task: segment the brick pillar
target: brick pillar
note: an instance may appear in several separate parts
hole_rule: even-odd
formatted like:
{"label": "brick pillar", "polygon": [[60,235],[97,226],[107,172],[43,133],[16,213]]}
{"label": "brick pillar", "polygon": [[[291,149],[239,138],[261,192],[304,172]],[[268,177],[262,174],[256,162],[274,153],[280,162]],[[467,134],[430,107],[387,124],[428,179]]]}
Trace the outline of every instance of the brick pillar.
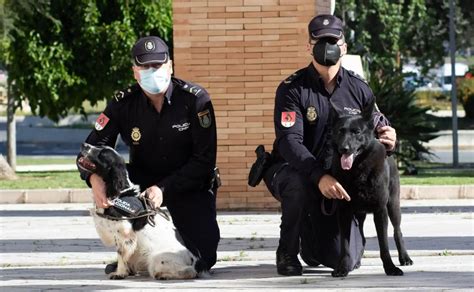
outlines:
{"label": "brick pillar", "polygon": [[[275,92],[279,83],[289,75],[310,62],[309,54],[306,50],[307,38],[307,24],[315,14],[316,0],[173,0],[174,35],[174,69],[177,77],[201,84],[209,91],[216,111],[218,139],[218,164],[220,168],[223,185],[219,190],[217,203],[218,209],[245,209],[250,210],[275,209],[280,205],[266,189],[263,182],[256,188],[248,187],[247,182],[248,172],[255,158],[254,149],[260,144],[264,144],[267,150],[271,150],[274,137],[273,114]],[[323,0],[324,4],[330,0]]]}

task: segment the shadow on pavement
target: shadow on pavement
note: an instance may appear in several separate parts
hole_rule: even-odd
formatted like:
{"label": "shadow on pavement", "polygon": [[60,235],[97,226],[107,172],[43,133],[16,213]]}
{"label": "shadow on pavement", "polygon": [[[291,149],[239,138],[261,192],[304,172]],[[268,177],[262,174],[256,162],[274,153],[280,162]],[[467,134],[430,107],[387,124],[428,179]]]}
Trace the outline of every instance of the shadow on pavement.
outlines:
{"label": "shadow on pavement", "polygon": [[[303,276],[297,277],[286,277],[277,275],[274,265],[266,264],[262,265],[237,265],[215,269],[212,277],[192,280],[175,280],[157,281],[145,276],[131,277],[120,281],[108,280],[101,269],[93,268],[67,268],[8,269],[4,281],[19,281],[26,280],[30,281],[21,285],[2,285],[3,291],[40,291],[51,290],[72,291],[84,291],[126,289],[131,286],[133,290],[142,289],[169,289],[173,290],[190,289],[195,290],[200,289],[247,290],[245,289],[268,291],[274,288],[285,289],[289,291],[312,288],[317,289],[351,289],[358,288],[383,290],[393,288],[398,290],[405,288],[427,290],[440,290],[452,288],[459,288],[470,289],[471,280],[461,281],[459,279],[469,279],[473,276],[471,272],[453,272],[437,271],[433,272],[417,271],[409,271],[402,277],[391,277],[384,275],[382,268],[380,272],[366,270],[352,274],[345,278],[332,278],[328,268],[326,273],[316,274],[304,272]],[[49,282],[49,285],[35,283],[41,281]]]}
{"label": "shadow on pavement", "polygon": [[403,207],[401,208],[402,214],[420,214],[441,213],[465,213],[474,212],[474,206],[412,206],[410,207]]}
{"label": "shadow on pavement", "polygon": [[[0,217],[62,217],[66,216],[70,217],[81,216],[88,216],[90,215],[88,210],[0,210]],[[474,213],[474,206],[412,206],[410,207],[402,207],[402,214],[418,214],[441,213]],[[227,213],[231,215],[239,214],[238,212],[232,213]],[[225,216],[225,214],[218,214],[221,216]],[[250,213],[242,213],[245,214],[252,214]]]}
{"label": "shadow on pavement", "polygon": [[[79,239],[22,239],[0,240],[0,253],[49,252],[59,253],[64,252],[84,252],[88,251],[95,252],[103,252],[112,251],[113,249],[104,247],[99,239],[89,238],[83,238]],[[428,250],[432,251],[455,250],[474,250],[474,237],[470,236],[454,237],[403,237],[408,250]],[[256,241],[252,238],[222,238],[217,251],[275,251],[278,244],[278,238],[264,238]],[[376,237],[367,238],[366,251],[379,251],[378,243]],[[389,238],[390,249],[396,251],[395,244],[393,238]]]}

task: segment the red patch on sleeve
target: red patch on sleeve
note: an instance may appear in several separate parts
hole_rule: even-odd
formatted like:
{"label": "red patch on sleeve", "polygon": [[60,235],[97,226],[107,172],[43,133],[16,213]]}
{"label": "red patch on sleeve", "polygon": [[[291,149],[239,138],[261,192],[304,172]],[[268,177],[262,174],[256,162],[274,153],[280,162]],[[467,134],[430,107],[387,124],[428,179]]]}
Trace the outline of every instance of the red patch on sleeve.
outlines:
{"label": "red patch on sleeve", "polygon": [[103,113],[101,113],[101,114],[97,119],[95,123],[95,129],[98,131],[100,131],[105,128],[110,119]]}
{"label": "red patch on sleeve", "polygon": [[282,112],[281,115],[281,125],[287,128],[291,127],[295,124],[296,118],[296,113],[294,112]]}

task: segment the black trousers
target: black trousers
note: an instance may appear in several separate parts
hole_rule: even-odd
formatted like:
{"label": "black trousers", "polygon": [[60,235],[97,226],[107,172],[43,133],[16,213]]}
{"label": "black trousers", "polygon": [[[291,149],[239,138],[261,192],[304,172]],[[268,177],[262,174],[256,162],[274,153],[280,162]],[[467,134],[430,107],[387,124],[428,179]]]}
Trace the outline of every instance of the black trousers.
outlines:
{"label": "black trousers", "polygon": [[282,214],[281,219],[280,232],[279,249],[291,255],[298,255],[300,248],[300,238],[303,222],[309,211],[308,207],[314,204],[315,190],[315,186],[311,183],[309,179],[301,175],[287,164],[281,163],[276,163],[269,168],[264,177],[265,183],[272,194],[281,204],[281,208]]}
{"label": "black trousers", "polygon": [[[217,189],[212,190],[201,190],[189,193],[171,194],[166,194],[162,205],[168,208],[174,224],[184,241],[185,246],[194,253],[197,248],[202,259],[206,262],[208,270],[215,265],[217,258],[217,249],[220,238],[220,231],[217,223],[216,214],[216,199]],[[142,192],[150,186],[155,184],[156,178],[148,176],[141,171],[129,165],[126,166],[129,172],[130,180],[134,183],[140,185]]]}
{"label": "black trousers", "polygon": [[[310,181],[309,177],[305,177],[285,163],[274,163],[264,175],[264,180],[269,190],[276,199],[281,202],[282,217],[281,218],[279,248],[291,255],[296,255],[301,252],[301,256],[308,265],[315,265],[319,263],[334,269],[338,264],[340,253],[340,246],[341,238],[338,225],[337,212],[337,201],[324,199],[315,182]],[[351,270],[358,266],[364,250],[363,239],[356,219],[354,218],[351,229],[350,248],[351,261],[347,269]],[[332,206],[336,208],[331,215]]]}
{"label": "black trousers", "polygon": [[192,251],[194,247],[198,249],[202,259],[206,262],[208,270],[216,263],[218,243],[220,239],[220,232],[216,218],[216,199],[213,191],[203,191],[190,194],[180,194],[178,199],[168,200],[165,203],[171,215],[174,224],[182,236],[186,246]]}

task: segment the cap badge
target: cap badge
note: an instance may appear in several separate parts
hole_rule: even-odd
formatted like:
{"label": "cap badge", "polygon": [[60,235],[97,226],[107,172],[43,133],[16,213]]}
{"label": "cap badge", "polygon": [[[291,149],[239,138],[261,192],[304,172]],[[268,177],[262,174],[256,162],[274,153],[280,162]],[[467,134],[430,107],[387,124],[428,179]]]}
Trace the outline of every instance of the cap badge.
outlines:
{"label": "cap badge", "polygon": [[325,26],[329,24],[329,20],[328,19],[324,19],[323,21],[323,25],[325,25]]}
{"label": "cap badge", "polygon": [[154,42],[150,41],[146,41],[148,42],[145,42],[145,47],[146,51],[151,51],[155,49],[155,45]]}
{"label": "cap badge", "polygon": [[317,113],[315,107],[311,106],[307,109],[307,111],[306,116],[307,120],[311,123],[315,121],[317,117]]}
{"label": "cap badge", "polygon": [[138,127],[134,127],[132,130],[131,135],[132,140],[134,141],[133,143],[134,145],[138,145],[140,143],[138,143],[141,138],[141,134],[140,131]]}

